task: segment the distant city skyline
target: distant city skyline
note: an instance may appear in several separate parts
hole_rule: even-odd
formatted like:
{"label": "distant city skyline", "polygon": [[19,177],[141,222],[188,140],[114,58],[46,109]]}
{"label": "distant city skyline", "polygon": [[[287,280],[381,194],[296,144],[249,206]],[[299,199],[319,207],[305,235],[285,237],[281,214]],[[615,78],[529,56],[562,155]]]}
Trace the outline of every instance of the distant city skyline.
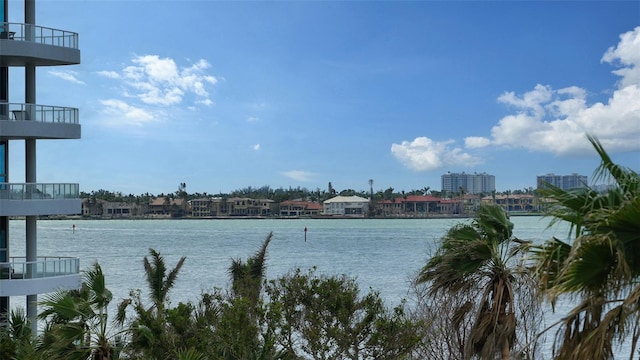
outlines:
{"label": "distant city skyline", "polygon": [[[440,187],[440,176],[447,171],[494,174],[496,191],[536,187],[536,177],[547,173],[592,175],[600,160],[584,134],[596,135],[615,162],[640,172],[640,2],[385,2],[336,2],[96,1],[74,2],[72,7],[58,1],[38,2],[38,25],[78,31],[82,57],[81,65],[37,69],[37,103],[80,107],[81,140],[38,142],[38,182],[79,182],[81,191],[106,190],[131,194],[175,192],[180,183],[186,183],[188,192],[226,193],[249,186],[325,188],[330,181],[336,189],[369,190],[369,178],[375,191],[391,188],[402,190]],[[10,151],[9,176],[11,182],[24,182],[24,171],[13,165],[23,163],[24,147],[17,143]],[[8,0],[9,22],[22,22],[23,0]],[[23,81],[11,81],[10,102],[24,102]],[[9,79],[25,78],[21,69],[10,69]]]}
{"label": "distant city skyline", "polygon": [[[458,173],[449,172],[441,174],[440,187],[428,185],[419,188],[415,187],[407,189],[395,188],[392,183],[389,187],[382,189],[377,189],[373,192],[383,192],[390,187],[394,189],[394,192],[400,193],[403,191],[416,191],[429,188],[427,192],[435,191],[449,193],[458,192],[461,187],[469,194],[489,193],[495,191],[501,193],[507,191],[528,191],[543,188],[545,182],[547,182],[564,189],[568,189],[580,186],[591,186],[595,189],[601,189],[606,188],[607,184],[602,183],[594,184],[589,183],[589,176],[575,173],[562,175],[551,173],[536,176],[532,185],[519,188],[512,188],[497,190],[495,187],[495,176],[484,172],[479,172],[470,173],[462,172]],[[155,193],[148,191],[131,195],[143,195],[146,193],[153,195],[169,194],[184,190],[187,194],[204,193],[211,195],[226,194],[251,188],[256,190],[266,186],[274,190],[279,189],[287,189],[290,187],[272,186],[266,183],[260,186],[250,185],[243,187],[235,188],[225,192],[199,191],[189,192],[186,183],[181,183],[173,190]],[[353,190],[357,192],[362,192],[369,194],[370,190],[364,187],[358,188],[335,188],[332,183],[332,188],[338,194],[343,191]],[[122,192],[117,190],[103,188],[99,189],[83,190],[83,192],[90,193],[94,191],[104,190],[112,192]],[[324,187],[316,187],[323,191],[329,192],[329,183]],[[300,186],[300,187],[312,192],[317,188],[311,188]],[[124,192],[123,195],[129,195]],[[375,183],[375,179],[371,179]]]}

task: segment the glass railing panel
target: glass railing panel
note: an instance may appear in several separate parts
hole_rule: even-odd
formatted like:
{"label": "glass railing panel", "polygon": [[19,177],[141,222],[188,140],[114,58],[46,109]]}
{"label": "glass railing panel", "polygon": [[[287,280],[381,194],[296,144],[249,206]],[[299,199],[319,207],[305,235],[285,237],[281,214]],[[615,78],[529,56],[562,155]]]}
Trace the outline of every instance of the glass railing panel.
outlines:
{"label": "glass railing panel", "polygon": [[12,280],[27,279],[36,279],[78,274],[80,273],[80,261],[78,258],[64,257],[39,257],[37,261],[26,261],[26,257],[11,257],[10,262],[0,262],[0,279],[8,279]]}
{"label": "glass railing panel", "polygon": [[17,103],[0,103],[0,120],[22,121],[27,120],[48,123],[54,123],[79,124],[79,110],[76,108],[35,104]]}
{"label": "glass railing panel", "polygon": [[68,48],[77,49],[79,48],[78,39],[78,34],[76,33],[63,30],[23,23],[0,22],[0,39],[7,39],[17,41],[26,41],[49,45]]}
{"label": "glass railing panel", "polygon": [[79,184],[75,183],[60,183],[56,184],[48,183],[0,183],[0,199],[21,200],[50,200],[73,199],[80,199],[79,188]]}

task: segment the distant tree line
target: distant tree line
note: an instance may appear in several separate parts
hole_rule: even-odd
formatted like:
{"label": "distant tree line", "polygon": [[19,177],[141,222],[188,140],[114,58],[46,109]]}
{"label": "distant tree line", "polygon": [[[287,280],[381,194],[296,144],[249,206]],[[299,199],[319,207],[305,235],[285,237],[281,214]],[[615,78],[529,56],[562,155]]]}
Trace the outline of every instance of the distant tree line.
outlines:
{"label": "distant tree line", "polygon": [[[316,202],[322,202],[336,196],[358,196],[369,199],[373,193],[373,201],[389,200],[414,195],[429,195],[442,198],[457,198],[465,194],[464,189],[451,193],[433,190],[429,186],[409,191],[397,191],[392,187],[382,190],[374,191],[372,185],[369,191],[363,190],[346,189],[338,191],[334,189],[330,181],[326,189],[320,189],[310,190],[304,187],[273,188],[268,185],[257,187],[250,186],[227,193],[212,194],[205,192],[188,193],[186,189],[187,183],[180,183],[177,191],[170,193],[161,193],[156,195],[147,193],[137,195],[111,191],[102,189],[95,191],[80,193],[81,198],[93,201],[100,200],[112,202],[120,202],[141,204],[147,203],[152,199],[157,197],[166,198],[176,198],[188,200],[206,197],[217,197],[221,198],[242,197],[257,199],[268,199],[277,202],[300,199]],[[534,194],[537,190],[530,188],[482,194],[477,194],[481,196],[504,194]]]}

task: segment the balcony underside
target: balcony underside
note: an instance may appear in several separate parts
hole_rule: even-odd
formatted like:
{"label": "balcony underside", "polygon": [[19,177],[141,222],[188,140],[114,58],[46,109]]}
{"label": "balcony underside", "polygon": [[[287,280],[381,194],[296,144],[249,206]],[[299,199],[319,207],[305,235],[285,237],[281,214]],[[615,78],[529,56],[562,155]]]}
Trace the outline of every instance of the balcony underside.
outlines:
{"label": "balcony underside", "polygon": [[77,274],[68,274],[57,276],[53,276],[31,279],[20,279],[16,278],[10,279],[6,279],[0,278],[0,296],[23,296],[28,295],[50,293],[59,290],[70,290],[80,288],[81,282],[81,276],[78,272]]}
{"label": "balcony underside", "polygon": [[0,39],[0,66],[24,66],[27,64],[32,64],[36,66],[47,66],[70,65],[80,64],[80,50],[72,48],[51,45],[32,42],[7,39]]}
{"label": "balcony underside", "polygon": [[34,200],[28,199],[23,200],[7,199],[0,199],[0,216],[27,216],[50,215],[70,215],[81,214],[81,199],[38,199]]}
{"label": "balcony underside", "polygon": [[79,124],[59,123],[46,123],[35,121],[16,121],[0,120],[0,139],[12,140],[21,139],[79,139],[81,136],[81,127]]}

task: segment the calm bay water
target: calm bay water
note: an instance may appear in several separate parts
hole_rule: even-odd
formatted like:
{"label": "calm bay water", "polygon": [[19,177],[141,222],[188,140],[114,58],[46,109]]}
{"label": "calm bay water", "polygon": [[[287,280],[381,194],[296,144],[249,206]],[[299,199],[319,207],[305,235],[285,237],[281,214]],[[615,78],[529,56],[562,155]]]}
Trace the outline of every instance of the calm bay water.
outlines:
{"label": "calm bay water", "polygon": [[[188,301],[197,303],[203,291],[209,291],[215,287],[227,288],[229,284],[227,270],[232,258],[245,259],[256,252],[270,231],[275,235],[268,249],[267,277],[272,279],[298,268],[305,270],[315,266],[318,272],[331,275],[345,274],[356,278],[363,294],[371,289],[379,292],[388,307],[396,306],[405,298],[410,301],[409,280],[425,263],[436,248],[438,240],[451,226],[468,219],[395,219],[383,220],[361,219],[300,219],[292,220],[38,220],[38,256],[73,256],[81,259],[81,269],[85,269],[98,260],[106,275],[107,285],[114,295],[113,312],[120,300],[127,297],[131,289],[141,289],[146,292],[142,259],[148,255],[149,247],[159,251],[165,258],[168,269],[173,268],[181,256],[186,256],[185,263],[169,298],[173,305]],[[551,218],[524,216],[510,218],[514,225],[514,235],[522,240],[542,241],[555,236],[562,239],[567,238],[568,230],[566,226],[547,227]],[[11,221],[10,236],[11,256],[25,256],[25,221]],[[559,303],[556,312],[544,311],[547,325],[555,321],[571,307],[569,303]],[[541,358],[549,358],[554,330],[543,341]],[[12,308],[25,307],[24,297],[12,298]],[[628,354],[629,349],[623,346],[617,355]],[[306,242],[304,227],[308,229]]]}
{"label": "calm bay water", "polygon": [[[182,255],[187,258],[170,296],[172,304],[189,301],[196,303],[203,291],[209,291],[215,287],[228,288],[227,269],[233,257],[245,259],[256,252],[269,232],[273,232],[273,239],[268,249],[267,277],[272,279],[298,268],[305,270],[315,266],[318,272],[331,275],[345,274],[356,278],[363,294],[371,290],[379,291],[388,308],[396,305],[406,298],[410,301],[409,280],[425,263],[436,248],[438,239],[451,227],[467,219],[395,219],[383,220],[361,219],[338,220],[324,219],[300,219],[292,220],[38,220],[38,256],[73,256],[81,259],[81,269],[85,269],[98,260],[106,275],[107,285],[114,295],[113,312],[120,300],[127,297],[131,288],[146,291],[142,261],[152,247],[164,256],[168,268],[173,268]],[[523,216],[510,218],[514,225],[514,235],[522,240],[542,241],[555,236],[564,240],[568,233],[568,226],[548,227],[550,218]],[[25,256],[25,221],[11,221],[10,236],[11,256]],[[555,321],[572,307],[570,303],[558,303],[557,312],[544,311],[547,325]],[[551,358],[550,349],[554,331],[545,338],[541,358]],[[12,307],[25,307],[24,297],[12,298]],[[616,355],[628,358],[629,348],[623,345]],[[304,227],[308,229],[306,242]]]}
{"label": "calm bay water", "polygon": [[[146,289],[142,261],[149,248],[157,250],[165,257],[167,266],[172,269],[182,255],[187,258],[170,297],[173,304],[183,301],[197,302],[201,292],[217,287],[227,288],[228,283],[227,269],[232,258],[247,258],[256,252],[270,231],[275,235],[268,249],[267,278],[274,278],[297,268],[306,269],[316,266],[319,272],[329,274],[344,274],[356,278],[363,292],[370,288],[380,292],[388,307],[396,305],[408,295],[410,277],[418,271],[434,250],[438,239],[452,226],[465,219],[404,219],[382,220],[360,219],[339,220],[321,219],[291,220],[46,220],[38,222],[38,255],[43,256],[73,256],[81,259],[81,269],[85,269],[95,261],[99,262],[105,272],[108,286],[113,293],[116,301],[128,296],[130,289]],[[539,217],[513,217],[515,237],[528,240],[543,240],[555,236],[566,237],[566,228],[546,229],[550,219]],[[24,255],[24,221],[11,221],[11,256]],[[21,299],[15,299],[12,306],[24,306]],[[308,230],[306,242],[304,231],[305,226]]]}

